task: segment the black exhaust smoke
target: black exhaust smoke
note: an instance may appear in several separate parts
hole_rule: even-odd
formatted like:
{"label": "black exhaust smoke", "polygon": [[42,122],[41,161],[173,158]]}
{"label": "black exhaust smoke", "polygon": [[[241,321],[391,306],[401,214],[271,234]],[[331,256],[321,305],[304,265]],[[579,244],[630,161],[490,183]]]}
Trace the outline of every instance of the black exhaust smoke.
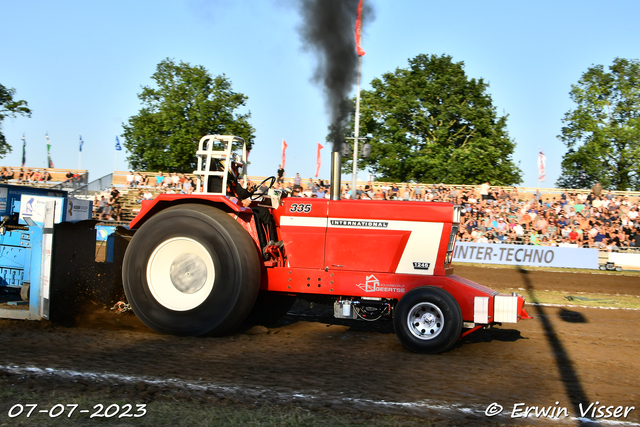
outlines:
{"label": "black exhaust smoke", "polygon": [[[332,144],[332,151],[339,151],[340,145],[344,140],[345,130],[349,117],[354,112],[349,97],[357,78],[358,57],[355,45],[355,25],[359,0],[302,0],[299,5],[303,23],[299,29],[300,34],[304,44],[304,49],[317,54],[317,66],[311,81],[321,86],[325,93],[327,109],[331,120],[329,140]],[[372,0],[364,0],[362,14],[363,26],[374,19],[373,9],[370,4]]]}

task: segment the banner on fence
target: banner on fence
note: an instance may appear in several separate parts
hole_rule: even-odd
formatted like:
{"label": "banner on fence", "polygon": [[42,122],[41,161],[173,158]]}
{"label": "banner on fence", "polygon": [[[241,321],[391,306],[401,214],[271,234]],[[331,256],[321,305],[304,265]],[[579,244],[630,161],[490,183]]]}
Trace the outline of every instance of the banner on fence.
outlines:
{"label": "banner on fence", "polygon": [[640,268],[640,253],[621,253],[611,252],[608,256],[608,261],[613,262],[624,269],[639,270]]}
{"label": "banner on fence", "polygon": [[470,242],[457,242],[452,261],[462,263],[499,264],[546,267],[597,269],[599,267],[598,260],[598,250],[574,247],[554,247],[527,245],[474,243]]}

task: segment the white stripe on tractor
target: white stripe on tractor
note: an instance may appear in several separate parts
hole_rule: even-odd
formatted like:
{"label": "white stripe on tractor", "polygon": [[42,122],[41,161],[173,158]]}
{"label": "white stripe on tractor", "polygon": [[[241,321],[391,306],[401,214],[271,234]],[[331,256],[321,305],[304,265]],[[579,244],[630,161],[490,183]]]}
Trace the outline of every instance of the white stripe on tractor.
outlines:
{"label": "white stripe on tractor", "polygon": [[280,219],[280,226],[293,226],[316,227],[320,227],[327,228],[327,218],[325,217],[294,216],[282,216]]}
{"label": "white stripe on tractor", "polygon": [[[397,221],[393,223],[394,228],[391,228],[392,222],[389,223],[389,229],[410,230],[411,234],[403,253],[395,273],[426,275],[433,275],[438,251],[440,247],[440,242],[444,224],[440,223]],[[428,270],[414,268],[413,262],[428,262],[430,265]],[[399,228],[403,226],[407,228]]]}

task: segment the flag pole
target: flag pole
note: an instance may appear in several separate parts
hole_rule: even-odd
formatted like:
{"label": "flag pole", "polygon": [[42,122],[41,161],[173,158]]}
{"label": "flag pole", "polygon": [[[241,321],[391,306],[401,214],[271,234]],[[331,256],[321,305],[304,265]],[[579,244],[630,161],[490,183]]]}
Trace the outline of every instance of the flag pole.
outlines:
{"label": "flag pole", "polygon": [[23,137],[21,138],[23,142],[22,161],[22,168],[24,168],[26,163],[26,140],[25,133],[23,133]]}
{"label": "flag pole", "polygon": [[352,183],[352,199],[356,200],[357,186],[357,171],[358,153],[359,131],[359,121],[360,99],[360,78],[361,70],[362,56],[358,56],[357,86],[356,101],[355,119],[353,160]]}
{"label": "flag pole", "polygon": [[352,183],[352,199],[356,200],[357,192],[357,169],[358,153],[359,131],[360,95],[360,85],[361,73],[362,57],[365,53],[361,46],[362,26],[361,16],[363,0],[360,0],[358,5],[356,22],[355,27],[355,36],[356,50],[358,57],[357,82],[355,119],[354,128],[354,141],[353,160]]}
{"label": "flag pole", "polygon": [[122,150],[122,148],[120,144],[118,136],[116,136],[116,142],[114,158],[114,172],[116,171],[117,165],[117,152],[121,150]]}

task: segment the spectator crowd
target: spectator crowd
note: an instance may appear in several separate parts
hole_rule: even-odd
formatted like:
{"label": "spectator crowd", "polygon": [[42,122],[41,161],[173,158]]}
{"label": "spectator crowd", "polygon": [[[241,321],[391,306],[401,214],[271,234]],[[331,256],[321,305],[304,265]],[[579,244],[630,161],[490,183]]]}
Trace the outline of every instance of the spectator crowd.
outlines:
{"label": "spectator crowd", "polygon": [[[640,224],[638,199],[605,192],[598,183],[590,190],[567,190],[556,196],[542,197],[540,192],[519,194],[517,187],[491,187],[488,182],[477,186],[457,186],[398,183],[368,183],[357,188],[355,198],[361,200],[395,200],[441,202],[450,202],[461,206],[461,221],[458,237],[459,241],[483,243],[511,243],[546,246],[571,246],[594,247],[605,250],[616,251],[623,247],[640,247]],[[196,185],[193,178],[185,174],[167,173],[148,174],[130,171],[126,178],[126,189],[138,189],[136,202],[153,199],[156,192],[190,194],[194,192]],[[330,184],[322,180],[303,180],[298,174],[289,182],[283,179],[284,170],[279,166],[277,182],[273,185],[277,189],[286,189],[292,197],[329,198]],[[101,219],[119,219],[120,208],[118,195],[114,195],[113,189],[109,196],[96,201]],[[353,196],[349,184],[344,184],[340,193],[342,199],[349,199]]]}
{"label": "spectator crowd", "polygon": [[189,177],[185,174],[171,173],[166,174],[160,170],[155,176],[150,176],[144,173],[130,171],[126,178],[126,183],[125,188],[139,189],[138,204],[141,200],[149,198],[144,196],[146,193],[151,194],[143,190],[153,188],[164,193],[171,193],[192,194],[195,188],[194,177]]}
{"label": "spectator crowd", "polygon": [[[457,186],[414,184],[386,184],[374,185],[369,181],[364,187],[358,186],[355,198],[365,200],[394,200],[448,202],[460,205],[462,209],[461,224],[458,237],[459,241],[486,243],[513,243],[546,246],[571,246],[594,247],[610,251],[616,251],[623,247],[640,247],[640,224],[638,199],[634,202],[627,196],[615,195],[610,191],[604,193],[599,183],[590,190],[568,190],[557,196],[543,198],[539,191],[534,194],[519,194],[516,187],[491,187],[488,182],[478,186]],[[329,185],[320,180],[316,181],[310,179],[306,185],[296,176],[291,192],[294,197],[329,197]],[[348,184],[341,188],[341,199],[351,198],[351,191]]]}

